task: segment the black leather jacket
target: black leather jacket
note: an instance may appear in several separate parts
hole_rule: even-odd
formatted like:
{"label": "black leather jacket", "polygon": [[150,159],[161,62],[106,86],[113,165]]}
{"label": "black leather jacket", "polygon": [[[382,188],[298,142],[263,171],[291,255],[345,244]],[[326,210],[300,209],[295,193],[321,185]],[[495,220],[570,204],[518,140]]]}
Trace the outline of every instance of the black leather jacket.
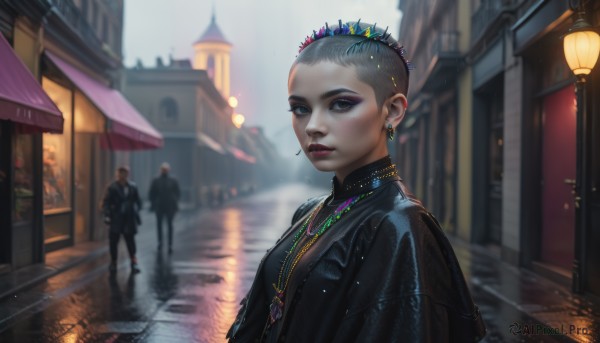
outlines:
{"label": "black leather jacket", "polygon": [[[485,335],[485,327],[478,309],[473,303],[470,293],[452,248],[435,218],[406,190],[398,176],[374,182],[360,192],[371,190],[375,192],[354,208],[328,232],[303,256],[288,287],[282,321],[275,332],[263,333],[271,299],[267,299],[262,278],[264,261],[269,255],[268,251],[258,269],[257,276],[227,336],[230,342],[259,342],[263,341],[312,342],[477,342]],[[307,200],[296,212],[293,224],[282,237],[296,232],[309,213],[323,198]],[[381,168],[382,163],[390,163],[389,158],[361,168],[347,177],[348,181],[369,175],[373,168]],[[334,177],[333,201],[352,196],[338,187]]]}
{"label": "black leather jacket", "polygon": [[127,182],[128,191],[125,195],[124,188],[117,181],[113,181],[106,189],[102,204],[104,216],[110,220],[108,224],[111,231],[116,233],[137,234],[137,226],[141,224],[139,213],[142,206],[142,202],[139,195],[137,187],[133,182]]}

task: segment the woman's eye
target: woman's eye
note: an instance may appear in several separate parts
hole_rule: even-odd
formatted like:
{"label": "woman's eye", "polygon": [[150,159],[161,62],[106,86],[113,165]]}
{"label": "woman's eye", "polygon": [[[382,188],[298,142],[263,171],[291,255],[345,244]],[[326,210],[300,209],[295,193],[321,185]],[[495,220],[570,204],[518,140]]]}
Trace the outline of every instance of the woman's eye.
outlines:
{"label": "woman's eye", "polygon": [[288,110],[294,114],[299,116],[309,114],[310,112],[309,108],[305,106],[301,105],[290,105],[290,110]]}
{"label": "woman's eye", "polygon": [[334,111],[347,111],[349,110],[356,105],[356,102],[343,99],[339,99],[341,100],[336,100],[331,103],[330,109]]}

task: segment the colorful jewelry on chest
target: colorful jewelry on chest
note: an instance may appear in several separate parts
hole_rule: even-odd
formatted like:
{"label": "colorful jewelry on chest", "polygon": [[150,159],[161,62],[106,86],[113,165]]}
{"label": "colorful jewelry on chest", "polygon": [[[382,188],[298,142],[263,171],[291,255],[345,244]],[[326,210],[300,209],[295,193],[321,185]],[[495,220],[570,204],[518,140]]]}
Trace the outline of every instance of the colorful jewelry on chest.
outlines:
{"label": "colorful jewelry on chest", "polygon": [[386,180],[393,178],[399,178],[395,164],[391,164],[385,168],[373,171],[368,176],[349,184],[345,184],[343,188],[345,192],[352,192],[360,190],[363,188],[368,186],[375,182]]}
{"label": "colorful jewelry on chest", "polygon": [[373,192],[366,193],[351,197],[338,206],[330,215],[317,226],[312,226],[318,213],[324,207],[324,201],[319,204],[312,212],[295,235],[291,246],[282,264],[278,277],[277,284],[273,284],[276,293],[271,302],[269,314],[268,326],[272,325],[283,316],[285,294],[290,278],[298,263],[314,243],[335,223],[345,214],[349,212],[353,206],[373,193]]}

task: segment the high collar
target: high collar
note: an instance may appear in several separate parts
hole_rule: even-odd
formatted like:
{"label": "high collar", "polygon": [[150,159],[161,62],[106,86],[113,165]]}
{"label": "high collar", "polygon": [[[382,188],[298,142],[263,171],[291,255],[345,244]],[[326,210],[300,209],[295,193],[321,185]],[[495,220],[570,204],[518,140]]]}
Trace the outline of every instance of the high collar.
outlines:
{"label": "high collar", "polygon": [[395,165],[392,163],[390,155],[358,168],[350,173],[345,179],[341,186],[335,175],[332,180],[332,201],[349,198],[348,197],[371,191],[392,180],[400,180]]}

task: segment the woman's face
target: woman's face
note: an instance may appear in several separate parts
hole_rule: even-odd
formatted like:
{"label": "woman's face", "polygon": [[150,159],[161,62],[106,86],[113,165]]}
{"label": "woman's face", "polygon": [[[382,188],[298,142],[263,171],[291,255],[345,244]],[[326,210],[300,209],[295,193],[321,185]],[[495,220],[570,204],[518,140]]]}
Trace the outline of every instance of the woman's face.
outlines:
{"label": "woman's face", "polygon": [[342,66],[332,62],[323,61],[313,65],[297,64],[291,70],[288,83],[290,109],[293,115],[293,128],[303,151],[319,171],[334,171],[341,182],[353,170],[387,155],[385,128],[385,106],[379,109],[374,90],[370,85],[359,80],[354,67]]}

